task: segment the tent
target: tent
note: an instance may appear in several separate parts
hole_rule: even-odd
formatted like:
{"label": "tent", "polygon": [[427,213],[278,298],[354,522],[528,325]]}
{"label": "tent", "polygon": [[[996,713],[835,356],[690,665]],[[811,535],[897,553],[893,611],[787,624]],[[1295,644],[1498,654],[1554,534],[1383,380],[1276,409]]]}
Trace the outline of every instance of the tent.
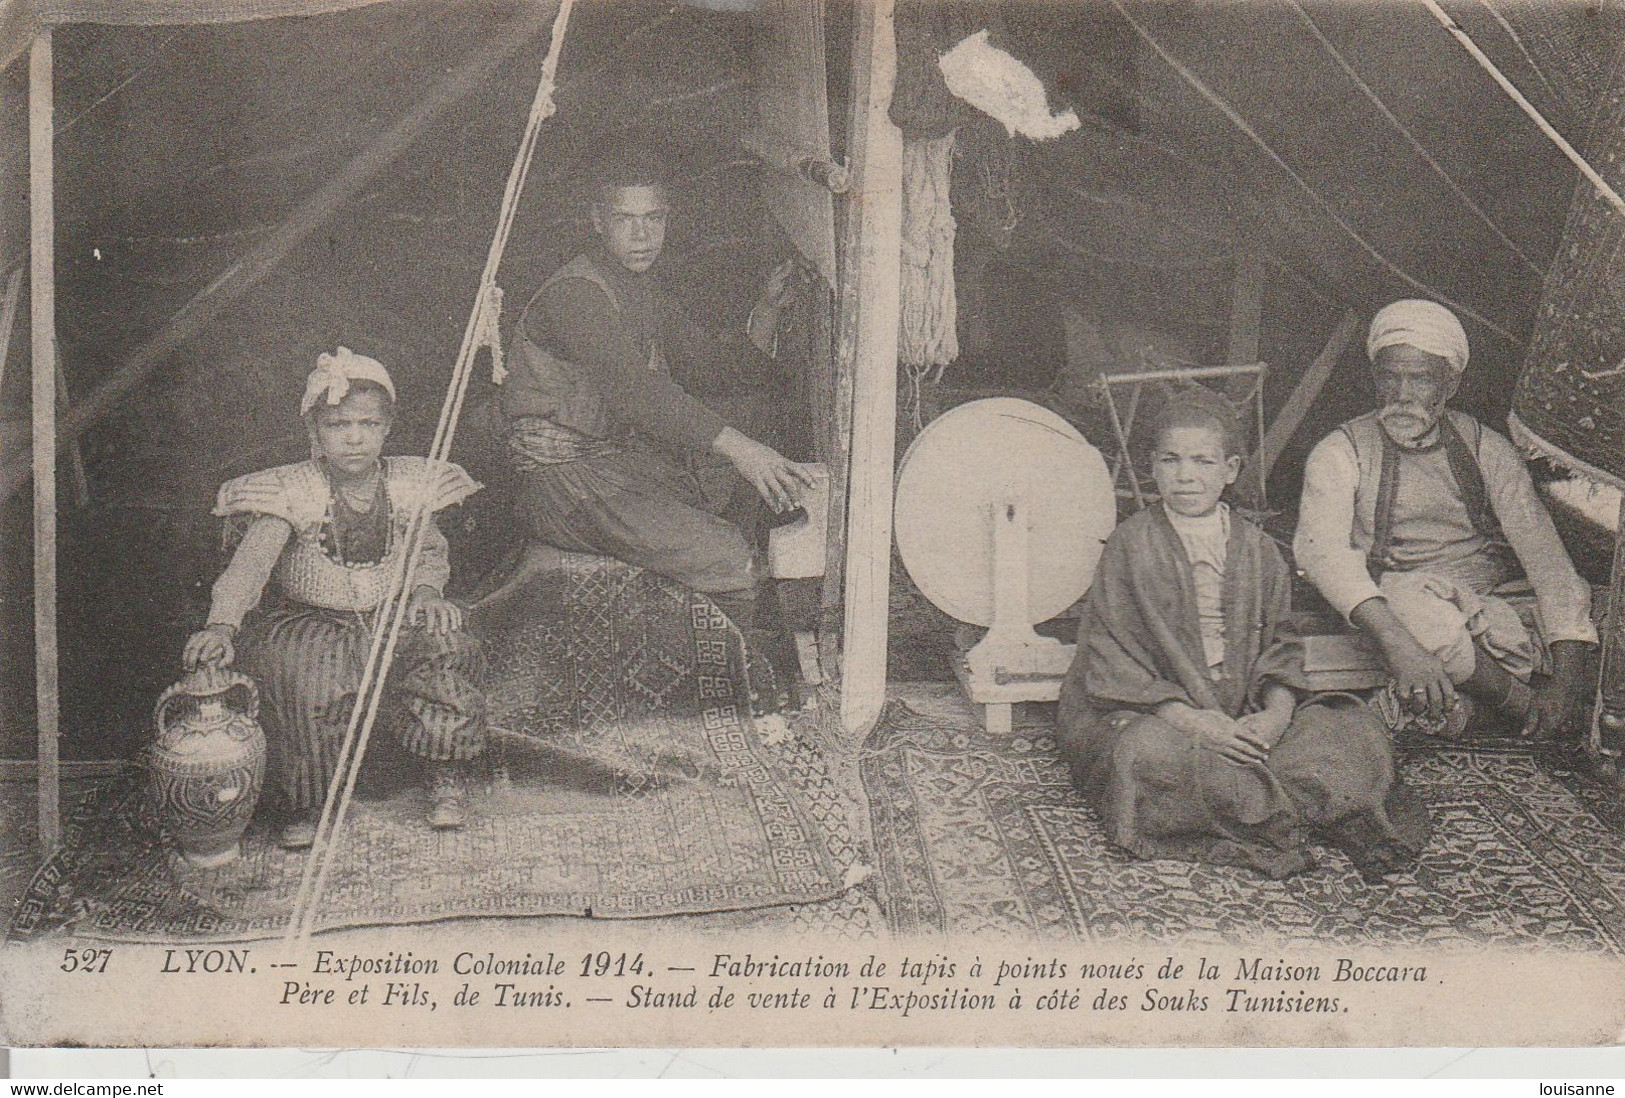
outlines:
{"label": "tent", "polygon": [[[7,105],[31,104],[0,119],[4,194],[31,193],[33,265],[30,338],[36,370],[8,370],[0,400],[15,411],[32,399],[39,469],[61,443],[64,479],[37,477],[36,580],[6,576],[8,626],[30,586],[41,600],[39,635],[14,627],[4,703],[56,750],[52,661],[29,692],[24,657],[51,651],[53,515],[63,522],[63,653],[73,751],[129,754],[140,729],[101,727],[111,712],[140,715],[201,607],[214,566],[208,493],[225,476],[300,456],[285,398],[317,349],[341,342],[372,347],[406,374],[415,407],[400,441],[421,444],[454,351],[553,9],[510,0],[15,0],[0,7]],[[957,22],[999,21],[1001,39],[1085,118],[1078,131],[1038,145],[966,113],[955,183],[962,272],[982,275],[961,323],[985,323],[998,342],[971,346],[945,379],[969,387],[1041,388],[1066,355],[1066,307],[1177,330],[1202,358],[1262,358],[1272,364],[1271,413],[1287,406],[1307,363],[1331,350],[1331,382],[1282,443],[1274,496],[1291,498],[1294,456],[1363,398],[1343,318],[1400,295],[1453,302],[1468,322],[1481,384],[1464,395],[1470,412],[1503,417],[1576,178],[1574,170],[1423,8],[1410,4],[1103,0],[1074,9],[1012,2],[953,5]],[[853,193],[896,197],[903,138],[890,109],[891,69],[931,60],[914,30],[948,4],[896,4],[897,37],[916,52],[893,57],[892,4],[767,3],[684,7],[620,0],[580,8],[566,48],[558,104],[505,271],[516,295],[560,262],[582,233],[570,167],[606,140],[652,135],[680,153],[694,213],[672,247],[684,288],[698,308],[727,320],[774,255],[811,248],[782,191],[809,151],[756,144],[763,91],[791,71],[826,83],[827,161],[849,169]],[[815,314],[800,406],[824,413],[805,449],[851,473],[835,523],[834,625],[844,633],[848,720],[860,727],[884,688],[891,458],[895,445],[897,216],[878,201],[840,203],[838,270]],[[1452,0],[1446,7],[1559,129],[1578,143],[1620,38],[1618,4]],[[763,61],[762,33],[795,12],[814,14],[823,65]],[[12,499],[28,480],[29,457],[12,445],[0,481]],[[7,256],[25,254],[21,204],[0,213]],[[1111,80],[1123,110],[1103,110],[1096,89]],[[92,682],[102,711],[74,698],[74,684]],[[69,399],[54,418],[58,358]],[[73,499],[81,464],[88,505]]]}

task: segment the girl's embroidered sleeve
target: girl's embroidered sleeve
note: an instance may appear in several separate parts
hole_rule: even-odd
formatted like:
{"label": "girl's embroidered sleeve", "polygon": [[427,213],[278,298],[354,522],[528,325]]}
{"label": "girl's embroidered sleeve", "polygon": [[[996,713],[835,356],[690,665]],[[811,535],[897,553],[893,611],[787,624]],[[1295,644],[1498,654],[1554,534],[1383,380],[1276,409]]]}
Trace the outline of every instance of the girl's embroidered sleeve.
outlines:
{"label": "girl's embroidered sleeve", "polygon": [[208,624],[239,627],[245,614],[259,604],[266,585],[292,530],[292,526],[283,518],[261,514],[252,522],[228,565],[214,585]]}
{"label": "girl's embroidered sleeve", "polygon": [[280,517],[296,528],[309,518],[321,515],[325,502],[313,489],[320,484],[320,474],[306,467],[288,466],[243,475],[221,485],[213,513],[220,518],[238,515],[266,515]]}
{"label": "girl's embroidered sleeve", "polygon": [[430,507],[432,513],[461,503],[481,489],[482,485],[477,482],[460,466],[454,463],[444,462],[437,466],[437,474]]}

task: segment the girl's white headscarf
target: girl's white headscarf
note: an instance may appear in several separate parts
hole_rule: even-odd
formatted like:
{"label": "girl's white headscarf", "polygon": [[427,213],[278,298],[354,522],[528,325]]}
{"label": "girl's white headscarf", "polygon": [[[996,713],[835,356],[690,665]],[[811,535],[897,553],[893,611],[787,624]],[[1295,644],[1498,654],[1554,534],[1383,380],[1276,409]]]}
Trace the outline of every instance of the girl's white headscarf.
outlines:
{"label": "girl's white headscarf", "polygon": [[1368,359],[1374,361],[1378,352],[1387,347],[1404,344],[1444,359],[1458,378],[1465,371],[1469,357],[1468,337],[1458,318],[1451,310],[1434,302],[1420,299],[1407,299],[1394,302],[1380,310],[1373,319],[1368,333],[1367,348]]}
{"label": "girl's white headscarf", "polygon": [[377,384],[385,390],[392,404],[397,399],[393,382],[384,366],[374,359],[356,354],[348,348],[340,346],[335,353],[323,353],[318,358],[316,367],[308,377],[300,408],[301,416],[307,415],[320,399],[330,406],[339,405],[348,393],[353,381],[369,381]]}

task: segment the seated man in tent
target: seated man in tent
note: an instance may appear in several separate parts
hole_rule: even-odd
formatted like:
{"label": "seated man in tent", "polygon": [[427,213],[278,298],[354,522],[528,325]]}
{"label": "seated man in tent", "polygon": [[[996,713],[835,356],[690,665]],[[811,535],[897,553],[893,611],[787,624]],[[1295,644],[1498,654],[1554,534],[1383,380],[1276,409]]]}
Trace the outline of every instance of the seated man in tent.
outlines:
{"label": "seated man in tent", "polygon": [[[1456,315],[1434,302],[1404,299],[1377,312],[1366,340],[1381,408],[1345,423],[1316,446],[1307,461],[1294,551],[1299,566],[1328,602],[1375,644],[1394,681],[1382,699],[1391,724],[1413,715],[1425,729],[1460,735],[1469,710],[1457,692],[1535,738],[1575,735],[1583,728],[1588,647],[1597,643],[1588,585],[1578,576],[1518,454],[1507,437],[1446,406],[1466,370],[1470,345]],[[1538,607],[1539,630],[1532,630],[1502,595],[1508,582],[1527,577]]]}
{"label": "seated man in tent", "polygon": [[793,291],[791,263],[776,268],[747,323],[749,339],[721,337],[698,326],[656,282],[651,270],[662,253],[668,214],[668,189],[654,161],[623,156],[599,173],[591,213],[596,241],[543,283],[520,318],[501,396],[512,458],[520,471],[519,506],[535,538],[558,549],[607,555],[649,569],[710,596],[737,625],[748,630],[755,624],[758,578],[755,552],[762,502],[780,514],[799,507],[811,474],[759,440],[775,399],[765,391],[773,337]]}

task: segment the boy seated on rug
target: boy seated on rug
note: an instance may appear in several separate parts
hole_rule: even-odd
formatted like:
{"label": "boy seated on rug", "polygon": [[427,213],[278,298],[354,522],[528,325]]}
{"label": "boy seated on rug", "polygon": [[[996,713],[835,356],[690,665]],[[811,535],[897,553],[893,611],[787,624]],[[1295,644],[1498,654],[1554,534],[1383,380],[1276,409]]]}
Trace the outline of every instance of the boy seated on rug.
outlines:
{"label": "boy seated on rug", "polygon": [[[395,388],[383,365],[340,346],[336,354],[322,354],[307,383],[300,410],[310,435],[312,459],[235,478],[221,487],[214,514],[248,521],[231,562],[214,585],[207,626],[189,638],[182,657],[188,668],[229,666],[235,661],[260,684],[269,758],[268,786],[279,794],[286,817],[279,839],[287,850],[308,847],[341,750],[383,600],[405,552],[413,513],[424,510],[420,556],[411,577],[408,616],[399,635],[380,713],[405,749],[426,762],[431,793],[428,823],[436,829],[460,828],[465,820],[455,763],[476,757],[484,742],[483,655],[478,641],[463,631],[463,610],[442,595],[450,574],[447,543],[432,514],[462,501],[479,488],[460,467],[416,457],[380,456],[394,419]],[[256,607],[274,573],[278,597],[239,634],[245,615]]]}
{"label": "boy seated on rug", "polygon": [[1312,830],[1345,852],[1368,880],[1399,871],[1416,859],[1430,831],[1426,809],[1398,780],[1388,734],[1367,708],[1346,696],[1305,697],[1301,647],[1286,634],[1291,578],[1278,550],[1263,532],[1231,511],[1220,497],[1240,472],[1240,431],[1234,411],[1220,395],[1199,386],[1169,399],[1154,423],[1152,469],[1161,500],[1122,523],[1106,543],[1080,619],[1077,654],[1062,688],[1059,741],[1076,783],[1093,801],[1111,840],[1138,856],[1243,865],[1278,879],[1313,866],[1307,835]]}

